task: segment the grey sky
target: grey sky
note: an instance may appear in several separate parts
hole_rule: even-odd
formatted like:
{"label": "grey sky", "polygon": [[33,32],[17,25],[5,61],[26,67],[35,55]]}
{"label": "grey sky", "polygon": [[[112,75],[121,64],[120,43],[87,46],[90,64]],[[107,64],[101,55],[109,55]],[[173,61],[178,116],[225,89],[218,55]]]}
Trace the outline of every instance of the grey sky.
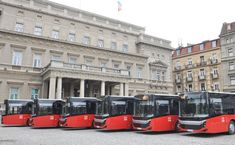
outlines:
{"label": "grey sky", "polygon": [[172,46],[177,48],[179,40],[183,40],[182,41],[185,46],[188,43],[198,43],[205,40],[209,40],[217,38],[220,32],[223,22],[231,22],[235,21],[235,0],[120,0],[122,4],[122,11],[118,13],[117,6],[117,0],[50,0],[52,1],[74,7],[84,10],[120,20],[142,26],[146,27],[146,33],[152,35],[166,39],[172,41]]}

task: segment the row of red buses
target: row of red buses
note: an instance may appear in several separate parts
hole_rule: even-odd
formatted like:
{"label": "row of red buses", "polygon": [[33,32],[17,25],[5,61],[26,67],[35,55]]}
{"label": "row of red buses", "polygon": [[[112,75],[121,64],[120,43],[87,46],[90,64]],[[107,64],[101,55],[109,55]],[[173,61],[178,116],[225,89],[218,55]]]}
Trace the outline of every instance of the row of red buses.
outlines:
{"label": "row of red buses", "polygon": [[37,99],[33,101],[29,100],[5,100],[5,112],[2,117],[2,124],[9,125],[30,125],[33,127],[58,127],[81,128],[90,127],[101,128],[109,130],[115,130],[132,129],[144,131],[172,131],[178,129],[181,131],[185,131],[199,133],[218,133],[227,132],[230,134],[235,134],[235,94],[229,93],[205,92],[187,92],[179,97],[176,95],[168,95],[154,94],[138,95],[134,97],[105,96],[102,101],[95,98],[68,98],[66,104],[61,100]]}
{"label": "row of red buses", "polygon": [[33,101],[31,100],[11,100],[9,99],[4,101],[5,110],[2,115],[2,118],[1,123],[5,125],[18,126],[24,126],[29,125],[29,120],[31,116],[32,110]]}
{"label": "row of red buses", "polygon": [[135,97],[128,97],[110,96],[106,96],[102,101],[98,103],[94,123],[95,128],[100,128],[108,130],[117,130],[132,129],[132,125],[133,109]]}
{"label": "row of red buses", "polygon": [[75,128],[92,128],[94,125],[94,118],[96,111],[96,106],[99,101],[100,103],[100,100],[96,98],[91,97],[81,98],[75,97],[71,97],[67,99],[66,104],[64,107],[62,116],[59,123],[60,125],[60,127]]}
{"label": "row of red buses", "polygon": [[133,128],[136,130],[160,132],[161,131],[172,131],[177,130],[178,115],[179,109],[178,100],[179,100],[177,95],[156,94],[151,94],[153,95],[138,95],[136,96],[137,100],[135,102],[134,109],[133,124]]}
{"label": "row of red buses", "polygon": [[205,92],[189,92],[180,96],[181,100],[180,102],[179,127],[181,131],[184,131],[200,133],[219,133],[226,132],[229,134],[234,134],[235,132],[235,94],[231,93],[225,93]]}

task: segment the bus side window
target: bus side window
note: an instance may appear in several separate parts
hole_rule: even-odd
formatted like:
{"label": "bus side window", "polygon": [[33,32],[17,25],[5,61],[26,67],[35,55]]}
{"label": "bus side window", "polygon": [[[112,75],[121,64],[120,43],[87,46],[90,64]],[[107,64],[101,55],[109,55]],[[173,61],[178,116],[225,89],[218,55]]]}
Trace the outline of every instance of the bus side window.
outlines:
{"label": "bus side window", "polygon": [[127,111],[126,113],[129,114],[133,114],[133,108],[134,106],[133,101],[127,101],[127,109],[126,107]]}
{"label": "bus side window", "polygon": [[87,112],[87,113],[91,114],[95,114],[96,106],[96,102],[90,102],[88,103],[89,105]]}
{"label": "bus side window", "polygon": [[178,109],[179,105],[178,100],[172,100],[173,103],[172,104],[171,114],[174,115],[178,115],[179,113],[179,107]]}

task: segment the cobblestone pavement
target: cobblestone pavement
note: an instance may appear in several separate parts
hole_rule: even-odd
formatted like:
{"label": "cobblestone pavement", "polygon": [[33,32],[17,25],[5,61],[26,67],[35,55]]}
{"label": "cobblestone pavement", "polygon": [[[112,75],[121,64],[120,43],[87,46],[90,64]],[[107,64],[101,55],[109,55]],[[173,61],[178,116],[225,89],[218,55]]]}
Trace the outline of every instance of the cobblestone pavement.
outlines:
{"label": "cobblestone pavement", "polygon": [[94,129],[72,130],[65,130],[60,128],[44,129],[32,129],[28,127],[0,127],[0,145],[235,145],[235,135],[218,134],[214,135],[197,134],[183,133],[148,133],[142,134],[144,133],[129,131],[113,131],[115,132],[107,131],[103,131]]}

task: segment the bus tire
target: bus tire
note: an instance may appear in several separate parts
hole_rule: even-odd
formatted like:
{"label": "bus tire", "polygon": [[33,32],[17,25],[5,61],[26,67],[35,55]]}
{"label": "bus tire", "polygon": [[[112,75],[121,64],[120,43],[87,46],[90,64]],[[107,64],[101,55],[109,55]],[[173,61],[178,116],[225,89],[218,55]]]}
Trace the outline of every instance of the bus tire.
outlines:
{"label": "bus tire", "polygon": [[179,124],[178,120],[175,124],[175,130],[173,130],[177,133],[180,132],[179,128]]}
{"label": "bus tire", "polygon": [[228,128],[228,134],[230,135],[235,134],[235,125],[234,121],[230,121]]}
{"label": "bus tire", "polygon": [[31,125],[29,118],[26,123],[26,124],[29,128]]}

